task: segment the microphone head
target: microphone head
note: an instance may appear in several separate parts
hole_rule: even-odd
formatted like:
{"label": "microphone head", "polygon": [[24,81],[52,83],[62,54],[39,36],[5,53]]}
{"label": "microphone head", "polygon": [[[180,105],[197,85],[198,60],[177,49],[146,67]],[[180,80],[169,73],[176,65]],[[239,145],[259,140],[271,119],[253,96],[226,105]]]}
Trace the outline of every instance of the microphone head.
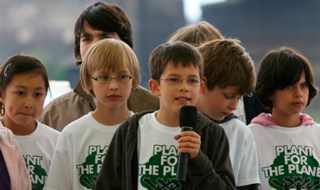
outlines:
{"label": "microphone head", "polygon": [[197,122],[197,115],[198,117],[197,108],[194,106],[183,106],[180,111],[180,115],[179,120],[180,127],[182,126],[195,127]]}

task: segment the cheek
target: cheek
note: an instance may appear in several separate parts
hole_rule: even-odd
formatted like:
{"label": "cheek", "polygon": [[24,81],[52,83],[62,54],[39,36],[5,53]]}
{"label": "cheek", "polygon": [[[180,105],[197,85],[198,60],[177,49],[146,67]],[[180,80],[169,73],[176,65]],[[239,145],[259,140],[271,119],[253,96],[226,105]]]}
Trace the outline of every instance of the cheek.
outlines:
{"label": "cheek", "polygon": [[88,45],[80,44],[80,53],[81,59],[82,61],[84,57],[87,50],[89,46]]}

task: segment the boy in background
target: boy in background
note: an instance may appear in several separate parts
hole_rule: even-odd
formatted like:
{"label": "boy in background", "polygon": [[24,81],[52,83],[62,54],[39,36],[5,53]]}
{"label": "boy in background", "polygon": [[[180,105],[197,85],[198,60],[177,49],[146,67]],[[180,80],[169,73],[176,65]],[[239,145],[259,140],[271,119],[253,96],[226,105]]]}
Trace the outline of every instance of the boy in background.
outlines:
{"label": "boy in background", "polygon": [[[177,41],[181,41],[186,42],[196,47],[200,46],[202,44],[212,40],[221,39],[225,38],[216,27],[208,22],[204,21],[200,21],[197,23],[185,26],[180,28],[172,34],[168,41],[170,42]],[[262,104],[257,100],[255,90],[251,91],[253,92],[244,96],[239,100],[237,108],[233,113],[244,123],[248,125],[253,118],[261,113],[266,111],[262,106]]]}
{"label": "boy in background", "polygon": [[[108,38],[112,38],[124,41],[128,45],[133,48],[131,24],[125,12],[118,5],[106,3],[98,2],[87,7],[78,18],[75,24],[74,32],[75,38],[74,53],[77,60],[76,64],[80,66],[87,50],[96,42],[102,39]],[[82,84],[79,82],[75,88],[75,89],[55,99],[46,106],[40,119],[41,122],[60,131],[69,123],[96,109],[96,102],[94,98],[84,91]],[[156,110],[159,106],[159,102],[157,97],[153,95],[146,89],[140,86],[138,86],[131,94],[128,101],[128,106],[131,111],[136,112],[147,110]]]}
{"label": "boy in background", "polygon": [[260,182],[258,171],[258,162],[256,146],[252,134],[245,124],[238,120],[233,113],[237,108],[238,102],[240,98],[252,92],[255,84],[256,78],[253,61],[249,55],[241,45],[239,41],[231,39],[220,39],[207,42],[198,47],[198,49],[202,55],[204,62],[204,90],[199,99],[197,106],[200,112],[207,116],[223,127],[229,140],[230,150],[230,156],[236,183],[237,189],[257,189]]}
{"label": "boy in background", "polygon": [[[95,190],[108,189],[112,190],[123,189],[129,190],[138,189],[149,189],[157,187],[157,189],[168,187],[175,189],[179,189],[179,183],[176,179],[178,153],[188,153],[190,156],[188,167],[187,179],[182,189],[235,189],[234,180],[229,155],[229,147],[227,138],[223,129],[198,112],[197,123],[193,131],[188,131],[180,132],[179,121],[180,111],[181,107],[188,105],[195,106],[203,87],[202,76],[203,78],[203,63],[201,55],[195,47],[183,42],[175,42],[173,43],[165,43],[160,45],[152,51],[149,61],[149,65],[151,73],[151,78],[149,81],[149,86],[153,94],[159,97],[160,103],[160,108],[156,111],[139,113],[131,117],[119,127],[112,140],[97,181]],[[151,171],[150,168],[159,168]],[[165,166],[168,170],[163,170]]]}

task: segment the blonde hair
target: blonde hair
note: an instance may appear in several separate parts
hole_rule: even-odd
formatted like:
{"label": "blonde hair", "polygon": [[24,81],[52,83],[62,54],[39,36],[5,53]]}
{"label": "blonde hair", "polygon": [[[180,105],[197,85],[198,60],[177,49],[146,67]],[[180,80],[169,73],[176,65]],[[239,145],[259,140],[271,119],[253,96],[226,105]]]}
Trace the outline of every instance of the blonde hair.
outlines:
{"label": "blonde hair", "polygon": [[209,23],[205,21],[199,21],[198,23],[190,25],[185,26],[179,29],[174,33],[171,36],[168,41],[171,42],[178,41],[182,41],[190,44],[196,47],[200,46],[203,43],[213,40],[218,39],[222,39],[224,38],[222,34],[221,34],[219,30]]}
{"label": "blonde hair", "polygon": [[125,43],[119,40],[113,39],[104,39],[97,42],[88,49],[85,55],[82,63],[80,69],[80,73],[81,83],[85,91],[89,94],[95,96],[91,88],[91,81],[92,83],[91,75],[94,71],[99,70],[115,70],[122,67],[127,66],[132,77],[133,83],[133,89],[137,87],[140,82],[140,69],[138,60],[133,50]]}

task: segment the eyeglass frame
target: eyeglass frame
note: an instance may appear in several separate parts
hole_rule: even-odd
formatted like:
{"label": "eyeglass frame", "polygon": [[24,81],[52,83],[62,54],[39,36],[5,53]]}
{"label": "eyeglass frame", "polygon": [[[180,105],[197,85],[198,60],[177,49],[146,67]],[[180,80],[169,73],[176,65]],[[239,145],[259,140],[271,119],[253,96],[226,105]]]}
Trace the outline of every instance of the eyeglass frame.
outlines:
{"label": "eyeglass frame", "polygon": [[[132,76],[128,75],[118,75],[114,77],[106,76],[101,76],[95,77],[91,76],[89,77],[98,83],[101,84],[110,84],[113,79],[118,83],[122,83],[123,84],[130,81],[132,78]],[[121,79],[121,77],[126,77],[123,79]]]}
{"label": "eyeglass frame", "polygon": [[[185,79],[181,77],[175,76],[170,76],[166,78],[160,78],[160,80],[165,80],[170,85],[181,85],[183,82],[185,80],[188,86],[195,87],[199,87],[201,84],[203,80],[200,78],[192,78],[192,77]],[[196,84],[192,84],[192,80],[196,80],[197,82]],[[178,81],[171,81],[174,79],[178,79]]]}

